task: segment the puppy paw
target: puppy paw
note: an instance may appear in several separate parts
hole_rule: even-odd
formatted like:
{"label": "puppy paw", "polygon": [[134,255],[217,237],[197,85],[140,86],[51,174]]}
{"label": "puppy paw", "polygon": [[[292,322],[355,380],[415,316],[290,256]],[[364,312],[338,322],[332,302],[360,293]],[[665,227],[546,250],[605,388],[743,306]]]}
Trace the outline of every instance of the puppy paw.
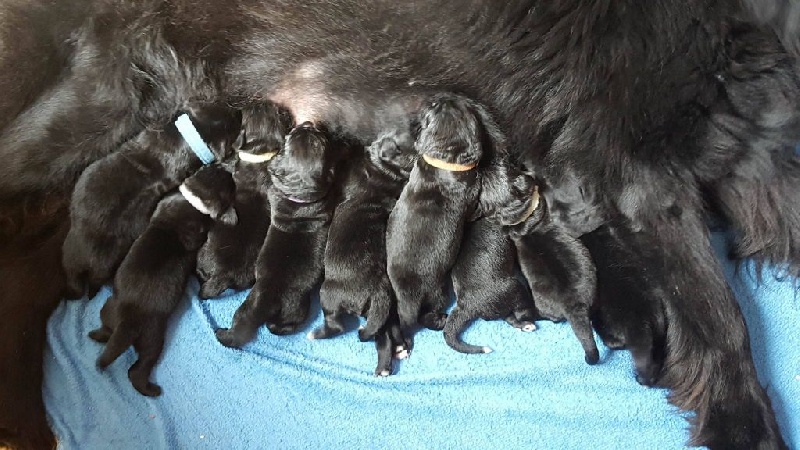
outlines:
{"label": "puppy paw", "polygon": [[230,348],[239,348],[245,343],[239,342],[239,341],[231,330],[226,328],[220,328],[215,331],[215,335],[218,341],[224,346]]}
{"label": "puppy paw", "polygon": [[594,365],[598,363],[599,361],[599,354],[598,350],[593,350],[595,351],[587,352],[585,355],[585,362],[589,365]]}
{"label": "puppy paw", "polygon": [[377,370],[375,374],[376,377],[387,377],[391,375],[391,371],[389,370],[384,369],[382,370]]}
{"label": "puppy paw", "polygon": [[402,346],[396,346],[394,355],[395,359],[401,360],[408,359],[410,356],[410,352],[406,347]]}
{"label": "puppy paw", "polygon": [[110,337],[112,333],[110,329],[103,327],[91,331],[88,333],[88,337],[95,341],[99,343],[106,344]]}
{"label": "puppy paw", "polygon": [[134,384],[134,387],[138,392],[144,396],[151,397],[159,397],[162,393],[162,388],[156,384],[151,382],[148,382],[143,385],[138,386]]}
{"label": "puppy paw", "polygon": [[484,354],[492,353],[493,351],[493,349],[489,347],[485,346],[481,348]]}
{"label": "puppy paw", "polygon": [[523,322],[521,327],[519,329],[524,332],[531,332],[535,331],[538,327],[534,324],[536,323],[528,322]]}

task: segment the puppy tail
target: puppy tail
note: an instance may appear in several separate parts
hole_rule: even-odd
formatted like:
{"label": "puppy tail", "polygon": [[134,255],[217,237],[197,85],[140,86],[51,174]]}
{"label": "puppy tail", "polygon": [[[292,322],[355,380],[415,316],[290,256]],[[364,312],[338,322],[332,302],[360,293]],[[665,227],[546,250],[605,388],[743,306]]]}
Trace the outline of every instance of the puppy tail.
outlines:
{"label": "puppy tail", "polygon": [[122,321],[113,331],[103,351],[96,362],[99,369],[104,369],[112,363],[133,344],[138,336],[138,332],[128,323]]}
{"label": "puppy tail", "polygon": [[366,315],[367,321],[364,327],[359,332],[359,340],[364,341],[373,339],[386,323],[390,313],[391,307],[395,302],[390,286],[387,290],[374,294],[370,300],[370,305]]}
{"label": "puppy tail", "polygon": [[452,348],[460,353],[475,354],[489,353],[493,350],[488,347],[472,345],[464,342],[459,337],[473,319],[463,308],[456,306],[449,315],[445,324],[444,331],[445,342]]}

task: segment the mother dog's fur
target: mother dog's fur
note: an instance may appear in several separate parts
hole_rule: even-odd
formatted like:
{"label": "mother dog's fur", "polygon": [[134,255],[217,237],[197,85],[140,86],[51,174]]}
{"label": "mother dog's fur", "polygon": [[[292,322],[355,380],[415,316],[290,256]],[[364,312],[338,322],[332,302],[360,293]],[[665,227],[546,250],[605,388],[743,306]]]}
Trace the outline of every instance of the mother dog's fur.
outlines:
{"label": "mother dog's fur", "polygon": [[[83,166],[113,149],[148,123],[159,121],[187,97],[223,94],[235,100],[277,99],[297,114],[332,123],[368,143],[386,123],[374,123],[369,111],[392,104],[386,97],[413,97],[425,90],[460,92],[490,107],[517,154],[557,189],[568,170],[599,193],[593,208],[625,216],[634,230],[647,233],[665,261],[665,280],[681,280],[682,292],[673,298],[682,347],[668,356],[665,370],[679,372],[681,361],[706,361],[683,369],[687,382],[666,375],[662,382],[675,389],[672,400],[682,407],[698,410],[693,442],[723,448],[776,448],[780,443],[766,396],[756,381],[743,321],[711,250],[701,216],[705,204],[715,205],[738,231],[738,254],[781,265],[794,276],[800,267],[800,216],[790,211],[800,198],[800,165],[792,147],[800,138],[800,87],[796,29],[789,19],[796,8],[791,0],[768,0],[777,12],[764,11],[757,0],[717,0],[644,2],[632,0],[516,0],[372,1],[368,9],[355,0],[294,2],[241,0],[234,2],[171,0],[62,0],[54,6],[43,1],[3,3],[0,21],[24,50],[0,45],[0,86],[11,86],[0,100],[0,155],[0,198],[69,186]],[[185,82],[184,71],[226,72],[221,86],[199,86]],[[750,433],[722,435],[725,423],[737,422]],[[29,54],[52,54],[55,58],[36,58],[17,64]],[[733,359],[740,363],[722,372],[722,362]],[[63,10],[93,11],[89,14],[62,14]],[[730,397],[731,386],[746,386]],[[724,407],[713,407],[715,399],[726,401]]]}

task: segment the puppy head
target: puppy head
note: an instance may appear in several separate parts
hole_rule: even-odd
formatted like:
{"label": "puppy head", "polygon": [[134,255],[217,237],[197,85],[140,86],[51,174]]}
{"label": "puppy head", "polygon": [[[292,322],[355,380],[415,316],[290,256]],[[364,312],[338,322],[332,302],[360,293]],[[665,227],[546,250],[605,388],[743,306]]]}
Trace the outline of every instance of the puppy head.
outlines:
{"label": "puppy head", "polygon": [[414,148],[413,141],[409,135],[405,136],[395,132],[381,134],[367,149],[368,155],[373,164],[394,176],[401,178],[408,178],[409,174],[413,167],[418,155]]}
{"label": "puppy head", "polygon": [[180,191],[189,203],[199,211],[222,223],[233,226],[239,221],[234,208],[235,196],[235,184],[231,174],[220,164],[213,164],[202,168],[189,178],[185,180],[180,187]]}
{"label": "puppy head", "polygon": [[504,199],[501,203],[495,214],[501,225],[516,225],[525,221],[532,217],[539,207],[542,200],[540,196],[538,187],[533,177],[524,173],[518,172],[511,176],[506,195],[503,195]]}
{"label": "puppy head", "polygon": [[271,103],[260,105],[252,106],[242,109],[242,123],[240,133],[233,146],[243,161],[248,162],[247,158],[254,154],[252,161],[259,161],[264,155],[277,154],[283,146],[286,134],[291,126],[291,115],[285,110]]}
{"label": "puppy head", "polygon": [[288,197],[300,203],[312,203],[324,198],[333,183],[335,163],[330,147],[330,143],[324,131],[317,126],[309,122],[305,122],[292,130],[287,137],[283,149],[270,161],[269,170],[273,184]]}
{"label": "puppy head", "polygon": [[237,138],[242,123],[240,111],[223,105],[215,104],[195,104],[188,107],[187,111],[193,124],[204,141],[215,156],[217,161],[225,160],[231,153],[234,142]]}
{"label": "puppy head", "polygon": [[417,151],[421,154],[453,164],[468,165],[476,165],[480,160],[483,153],[483,147],[486,134],[480,119],[482,114],[476,110],[479,106],[465,98],[450,94],[440,94],[433,97],[421,111],[418,118],[418,132],[415,144]]}

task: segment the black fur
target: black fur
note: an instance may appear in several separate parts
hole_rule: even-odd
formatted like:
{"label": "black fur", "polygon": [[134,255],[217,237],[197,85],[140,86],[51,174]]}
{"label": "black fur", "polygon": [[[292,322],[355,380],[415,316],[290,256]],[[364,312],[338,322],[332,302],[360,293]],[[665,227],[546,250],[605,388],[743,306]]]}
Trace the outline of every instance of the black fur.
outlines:
{"label": "black fur", "polygon": [[[67,298],[79,298],[87,290],[90,297],[94,296],[101,286],[112,278],[115,270],[135,240],[144,230],[160,198],[167,192],[175,188],[188,176],[202,166],[202,162],[191,150],[171,122],[162,130],[144,131],[123,146],[118,152],[92,164],[81,176],[73,193],[71,207],[71,227],[64,244],[63,262],[68,282]],[[240,115],[234,110],[220,105],[195,105],[188,110],[193,123],[219,161],[228,156],[239,129]]]}
{"label": "black fur", "polygon": [[667,350],[666,334],[669,321],[665,300],[671,287],[660,284],[662,280],[657,276],[665,270],[655,250],[640,236],[635,233],[626,233],[627,228],[604,226],[580,238],[590,252],[596,267],[597,281],[597,296],[592,315],[593,325],[605,344],[612,349],[628,349],[633,356],[637,383],[648,386],[656,385],[660,376]]}
{"label": "black fur", "polygon": [[128,373],[131,383],[144,396],[159,396],[162,389],[148,379],[162,352],[169,318],[182,299],[188,279],[195,267],[196,253],[202,245],[213,220],[222,220],[235,225],[236,215],[233,209],[235,186],[231,175],[218,164],[201,169],[183,184],[204,203],[211,216],[199,211],[180,193],[171,193],[159,203],[147,229],[134,243],[121,265],[114,279],[114,293],[100,311],[102,326],[88,334],[93,340],[106,344],[97,362],[98,367],[105,368],[118,358],[124,351],[133,346],[139,357]]}
{"label": "black fur", "polygon": [[422,156],[428,155],[447,162],[477,166],[483,155],[482,148],[486,140],[474,103],[461,97],[444,94],[433,99],[428,108],[421,113],[420,130],[415,146],[420,156],[411,172],[409,179],[388,219],[386,241],[389,277],[397,296],[400,323],[411,351],[411,334],[418,323],[430,329],[440,330],[444,327],[446,316],[443,311],[449,301],[445,287],[446,277],[456,259],[466,219],[475,214],[480,193],[480,180],[477,168],[464,171],[449,171],[434,167],[423,160]]}
{"label": "black fur", "polygon": [[548,213],[546,201],[541,197],[538,206],[531,216],[521,224],[509,228],[509,233],[516,247],[520,267],[530,287],[538,315],[554,321],[567,320],[585,352],[585,360],[587,364],[596,364],[599,360],[599,353],[594,339],[590,318],[590,311],[595,299],[596,287],[596,278],[595,269],[588,251],[583,244],[551,220]]}
{"label": "black fur", "polygon": [[[234,173],[236,185],[236,209],[239,219],[235,226],[229,226],[222,223],[215,223],[198,255],[197,273],[202,283],[199,293],[200,298],[216,297],[229,288],[241,290],[252,286],[255,280],[256,259],[266,236],[270,221],[269,203],[267,197],[270,180],[267,168],[269,162],[253,163],[238,159]],[[284,111],[268,103],[262,106],[246,108],[242,111],[242,128],[238,139],[234,146],[236,150],[259,155],[278,152],[283,145],[291,120]]]}
{"label": "black fur", "polygon": [[[708,204],[718,203],[740,234],[740,253],[790,268],[798,266],[799,223],[783,212],[800,202],[796,157],[787,153],[787,142],[800,141],[800,83],[793,28],[790,0],[719,0],[642,2],[633,0],[511,0],[373,1],[368,9],[357,0],[313,0],[302,5],[280,1],[142,0],[33,0],[2,3],[0,21],[11,45],[0,48],[1,120],[6,122],[0,137],[0,198],[53,189],[68,189],[81,169],[136,134],[146,123],[164,123],[187,98],[226,96],[245,101],[277,100],[297,115],[309,115],[369,143],[386,127],[371,113],[392,104],[385,99],[406,98],[411,104],[426,92],[459,92],[489,107],[508,137],[508,149],[532,164],[554,190],[572,182],[562,176],[571,171],[597,194],[598,204],[629,219],[632,228],[651,234],[656,250],[677,279],[685,280],[682,296],[701,306],[675,309],[681,320],[690,324],[699,313],[712,333],[688,336],[679,353],[688,360],[710,355],[726,341],[740,342],[735,330],[715,320],[742,321],[697,219]],[[749,346],[726,346],[725,358],[742,361],[736,384],[747,386],[750,398],[763,396],[753,374]],[[728,411],[745,416],[751,410],[768,422],[772,413],[765,401],[735,403],[733,398],[719,395]],[[725,377],[695,377],[689,367],[685,375],[708,393],[732,389]],[[777,433],[753,433],[754,445],[732,443],[732,448],[777,447],[783,443]],[[709,396],[690,396],[681,405],[707,409]],[[702,420],[692,431],[698,444],[709,443]],[[680,376],[663,382],[684,396]],[[716,308],[727,311],[725,318],[699,312]],[[735,211],[742,205],[756,205],[757,214]],[[730,52],[745,45],[747,52]]]}
{"label": "black fur", "polygon": [[533,322],[537,317],[534,306],[521,281],[517,277],[516,251],[513,243],[501,226],[487,219],[481,219],[467,225],[464,240],[451,274],[453,286],[457,299],[457,305],[450,313],[445,324],[444,331],[445,340],[450,347],[462,353],[489,353],[491,348],[467,344],[460,340],[460,335],[472,320],[479,318],[486,320],[505,319],[509,324],[524,331],[532,331],[536,328]]}
{"label": "black fur", "polygon": [[309,337],[315,339],[327,338],[345,332],[344,315],[364,316],[367,320],[365,327],[359,330],[359,338],[363,341],[375,338],[378,351],[378,365],[374,374],[385,376],[391,374],[393,351],[404,342],[395,342],[389,328],[398,324],[386,324],[391,312],[397,308],[397,301],[387,273],[386,226],[390,213],[406,182],[417,155],[411,146],[398,144],[404,140],[390,134],[379,139],[368,148],[364,157],[351,162],[345,184],[346,198],[336,207],[329,231],[324,261],[325,277],[320,290],[320,303],[325,316],[325,325],[309,333]]}
{"label": "black fur", "polygon": [[253,339],[259,327],[266,324],[270,332],[277,334],[289,334],[295,332],[308,318],[310,311],[310,295],[324,275],[324,255],[329,226],[337,199],[333,187],[337,158],[324,132],[307,122],[294,129],[287,137],[284,148],[269,164],[272,185],[267,189],[271,211],[271,223],[256,263],[256,283],[243,304],[237,309],[230,328],[216,330],[217,339],[227,347],[240,347]]}

